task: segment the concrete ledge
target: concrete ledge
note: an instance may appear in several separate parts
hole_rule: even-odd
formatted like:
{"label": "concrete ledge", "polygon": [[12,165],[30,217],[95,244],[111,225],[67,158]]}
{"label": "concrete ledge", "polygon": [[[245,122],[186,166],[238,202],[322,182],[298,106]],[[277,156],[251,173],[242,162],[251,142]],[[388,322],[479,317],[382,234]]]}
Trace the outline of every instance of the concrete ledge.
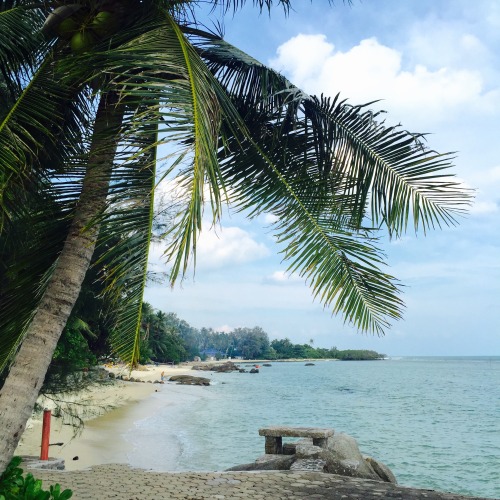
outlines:
{"label": "concrete ledge", "polygon": [[326,428],[302,427],[280,426],[272,426],[259,429],[259,435],[269,437],[303,437],[325,439],[334,435],[334,430]]}

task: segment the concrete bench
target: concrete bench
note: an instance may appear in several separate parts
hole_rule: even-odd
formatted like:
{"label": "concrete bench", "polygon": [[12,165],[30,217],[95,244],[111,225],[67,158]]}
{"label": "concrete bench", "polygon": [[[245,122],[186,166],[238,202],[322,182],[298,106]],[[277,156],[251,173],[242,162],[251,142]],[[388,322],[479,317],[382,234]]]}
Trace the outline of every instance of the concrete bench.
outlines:
{"label": "concrete bench", "polygon": [[328,444],[328,438],[334,435],[334,430],[332,429],[305,427],[275,426],[272,426],[259,429],[259,435],[265,437],[265,454],[283,454],[283,448],[282,437],[297,437],[312,438],[313,442],[313,445],[326,448]]}

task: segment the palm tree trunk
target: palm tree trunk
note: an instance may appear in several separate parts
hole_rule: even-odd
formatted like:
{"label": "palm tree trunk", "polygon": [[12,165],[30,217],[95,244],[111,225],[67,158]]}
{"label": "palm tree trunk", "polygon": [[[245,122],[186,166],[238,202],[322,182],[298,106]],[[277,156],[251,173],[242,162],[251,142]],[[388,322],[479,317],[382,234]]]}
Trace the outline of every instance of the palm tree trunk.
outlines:
{"label": "palm tree trunk", "polygon": [[37,398],[58,341],[80,292],[82,283],[91,261],[99,230],[96,220],[105,208],[113,162],[118,142],[118,134],[124,111],[116,94],[103,94],[100,100],[95,121],[88,168],[83,183],[81,194],[67,238],[52,275],[22,344],[11,367],[0,393],[0,473],[5,470],[13,455],[34,407]]}

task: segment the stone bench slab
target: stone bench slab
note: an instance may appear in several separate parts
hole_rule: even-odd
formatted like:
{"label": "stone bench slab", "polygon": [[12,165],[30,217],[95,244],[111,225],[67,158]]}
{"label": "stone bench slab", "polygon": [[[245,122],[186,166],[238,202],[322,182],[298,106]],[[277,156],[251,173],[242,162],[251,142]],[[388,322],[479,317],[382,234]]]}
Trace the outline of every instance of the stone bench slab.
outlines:
{"label": "stone bench slab", "polygon": [[271,426],[259,429],[259,435],[267,437],[306,437],[316,439],[325,439],[334,435],[334,430],[326,428],[302,427],[280,426]]}
{"label": "stone bench slab", "polygon": [[306,427],[276,426],[272,426],[259,429],[259,435],[264,436],[266,441],[265,444],[265,454],[284,454],[282,439],[284,437],[293,437],[312,438],[313,445],[323,448],[327,448],[328,444],[328,438],[334,435],[334,429]]}

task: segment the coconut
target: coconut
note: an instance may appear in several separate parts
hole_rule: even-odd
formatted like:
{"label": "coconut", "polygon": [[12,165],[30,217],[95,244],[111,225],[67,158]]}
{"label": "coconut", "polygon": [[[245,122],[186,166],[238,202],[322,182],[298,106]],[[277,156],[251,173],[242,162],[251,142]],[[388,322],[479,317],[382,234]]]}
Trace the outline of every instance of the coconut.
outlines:
{"label": "coconut", "polygon": [[80,32],[75,33],[71,39],[70,44],[72,51],[76,54],[80,54],[85,52],[91,49],[95,45],[96,41],[96,37],[90,30],[78,31]]}
{"label": "coconut", "polygon": [[96,14],[89,27],[94,30],[96,34],[102,37],[109,35],[116,29],[116,17],[113,13],[106,11],[101,11]]}
{"label": "coconut", "polygon": [[56,30],[57,34],[63,38],[70,39],[81,27],[73,17],[70,17],[65,19],[57,26]]}

